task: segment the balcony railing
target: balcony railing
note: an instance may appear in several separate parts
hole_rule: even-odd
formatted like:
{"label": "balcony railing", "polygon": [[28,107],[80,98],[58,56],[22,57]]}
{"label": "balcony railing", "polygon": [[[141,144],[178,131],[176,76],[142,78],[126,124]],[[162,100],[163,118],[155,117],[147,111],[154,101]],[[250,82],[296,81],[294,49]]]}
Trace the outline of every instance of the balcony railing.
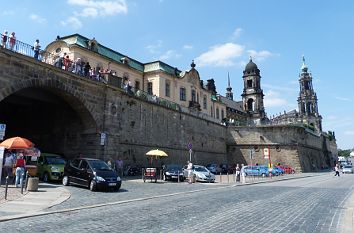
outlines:
{"label": "balcony railing", "polygon": [[[146,101],[157,104],[161,106],[182,112],[185,112],[190,114],[194,114],[189,111],[190,108],[195,108],[200,110],[200,104],[196,102],[192,101],[189,102],[189,109],[169,100],[149,94],[146,92],[139,89],[129,88],[124,88],[123,78],[117,76],[112,74],[112,72],[108,72],[103,74],[99,73],[94,75],[87,75],[83,70],[83,62],[81,65],[79,70],[78,70],[74,61],[71,61],[72,66],[67,69],[65,68],[66,72],[71,72],[82,77],[86,77],[92,80],[102,82],[110,86],[114,86],[119,88],[123,90],[129,94]],[[3,34],[1,34],[1,48],[6,49],[30,57],[34,58],[35,56],[34,46],[25,43],[16,39],[13,44],[10,40],[10,36],[7,36],[7,39],[5,43],[3,43]],[[53,54],[41,49],[40,48],[37,60],[38,60],[62,69],[58,63],[58,55]],[[212,117],[206,114],[201,112],[196,112],[197,116],[203,119],[207,119],[216,122],[220,122],[219,120]]]}

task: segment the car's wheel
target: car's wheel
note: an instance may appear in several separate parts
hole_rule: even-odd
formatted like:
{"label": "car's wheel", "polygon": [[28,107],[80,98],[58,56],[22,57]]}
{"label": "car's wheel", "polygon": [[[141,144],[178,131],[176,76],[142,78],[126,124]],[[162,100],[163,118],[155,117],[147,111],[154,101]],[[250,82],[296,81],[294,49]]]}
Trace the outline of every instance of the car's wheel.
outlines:
{"label": "car's wheel", "polygon": [[65,187],[66,186],[70,185],[69,178],[68,176],[64,176],[62,180],[62,183]]}
{"label": "car's wheel", "polygon": [[43,181],[45,182],[49,182],[49,175],[46,171],[43,175]]}
{"label": "car's wheel", "polygon": [[122,185],[119,185],[115,187],[114,190],[114,191],[118,192],[121,186]]}
{"label": "car's wheel", "polygon": [[93,180],[91,180],[89,187],[90,190],[92,191],[96,191],[96,182]]}
{"label": "car's wheel", "polygon": [[90,190],[92,191],[96,191],[97,187],[96,182],[93,180],[91,180],[89,187]]}

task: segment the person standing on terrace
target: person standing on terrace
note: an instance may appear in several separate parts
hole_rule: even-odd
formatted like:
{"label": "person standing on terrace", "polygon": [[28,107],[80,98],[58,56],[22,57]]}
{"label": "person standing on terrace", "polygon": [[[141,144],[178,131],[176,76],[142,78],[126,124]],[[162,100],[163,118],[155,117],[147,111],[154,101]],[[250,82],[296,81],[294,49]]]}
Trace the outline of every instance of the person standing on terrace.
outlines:
{"label": "person standing on terrace", "polygon": [[6,45],[8,37],[8,32],[9,31],[5,30],[3,35],[2,36],[1,46],[4,48],[6,48]]}
{"label": "person standing on terrace", "polygon": [[34,53],[34,58],[38,60],[39,60],[39,53],[41,46],[39,42],[39,39],[36,39],[36,40],[33,47]]}
{"label": "person standing on terrace", "polygon": [[16,43],[16,41],[15,32],[12,32],[10,36],[9,41],[10,50],[13,50]]}

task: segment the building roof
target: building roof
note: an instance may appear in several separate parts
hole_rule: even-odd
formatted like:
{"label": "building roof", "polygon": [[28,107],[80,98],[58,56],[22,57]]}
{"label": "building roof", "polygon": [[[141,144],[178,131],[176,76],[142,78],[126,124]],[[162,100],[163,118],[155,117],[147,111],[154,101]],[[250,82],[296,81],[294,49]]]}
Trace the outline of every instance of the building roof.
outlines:
{"label": "building roof", "polygon": [[243,107],[242,108],[243,102],[241,101],[234,101],[227,98],[223,96],[220,96],[221,102],[225,104],[226,104],[227,107],[233,109],[243,112],[244,112]]}
{"label": "building roof", "polygon": [[245,71],[249,71],[256,70],[258,69],[257,65],[252,61],[252,58],[250,58],[250,60],[248,64],[247,65],[246,64]]}
{"label": "building roof", "polygon": [[[113,60],[118,63],[122,63],[125,58],[129,59],[128,65],[132,68],[137,70],[141,72],[162,71],[172,75],[178,76],[182,72],[176,68],[169,65],[160,61],[156,61],[147,63],[142,63],[125,55],[115,51],[98,43],[97,42],[96,52],[101,55]],[[92,40],[78,34],[73,34],[64,37],[60,37],[59,40],[63,41],[69,45],[76,45],[88,49],[88,42]]]}

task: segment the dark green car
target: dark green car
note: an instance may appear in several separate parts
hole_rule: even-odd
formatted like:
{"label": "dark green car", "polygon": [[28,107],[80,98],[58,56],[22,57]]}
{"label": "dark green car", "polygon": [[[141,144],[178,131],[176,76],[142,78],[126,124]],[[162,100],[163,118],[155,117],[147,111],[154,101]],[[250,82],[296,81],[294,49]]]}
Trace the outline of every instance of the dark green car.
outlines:
{"label": "dark green car", "polygon": [[66,163],[65,159],[59,155],[55,154],[47,153],[41,153],[40,157],[39,157],[37,162],[38,174],[39,178],[43,180],[44,182],[61,180],[63,178],[64,168],[64,167]]}

